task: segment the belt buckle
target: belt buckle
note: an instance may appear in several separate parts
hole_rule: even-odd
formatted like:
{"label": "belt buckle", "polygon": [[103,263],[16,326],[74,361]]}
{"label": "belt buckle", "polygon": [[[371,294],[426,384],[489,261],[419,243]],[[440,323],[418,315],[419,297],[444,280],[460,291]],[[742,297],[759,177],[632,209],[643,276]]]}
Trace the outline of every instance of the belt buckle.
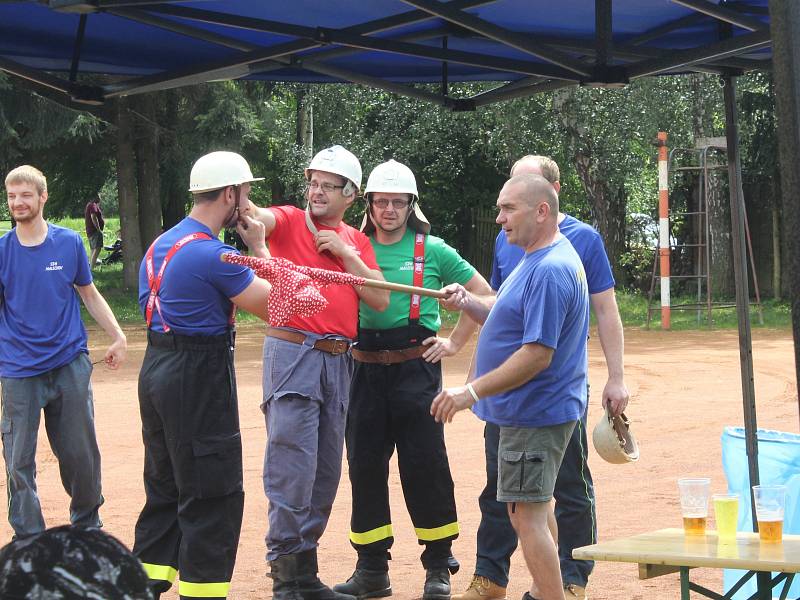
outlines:
{"label": "belt buckle", "polygon": [[382,364],[387,365],[391,364],[390,355],[391,351],[387,350],[379,350],[378,352],[379,362]]}
{"label": "belt buckle", "polygon": [[347,341],[340,339],[335,339],[333,345],[331,352],[332,355],[338,355],[346,353],[351,345]]}

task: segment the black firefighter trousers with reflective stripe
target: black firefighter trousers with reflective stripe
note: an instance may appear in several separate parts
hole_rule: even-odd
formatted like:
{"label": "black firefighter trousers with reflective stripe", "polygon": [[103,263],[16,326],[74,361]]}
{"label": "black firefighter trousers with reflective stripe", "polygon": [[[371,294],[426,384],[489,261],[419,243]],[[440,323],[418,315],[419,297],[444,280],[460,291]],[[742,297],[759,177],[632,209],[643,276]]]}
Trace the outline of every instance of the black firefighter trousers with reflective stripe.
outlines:
{"label": "black firefighter trousers with reflective stripe", "polygon": [[355,363],[346,431],[347,454],[352,493],[351,543],[358,552],[358,567],[374,570],[386,570],[388,551],[393,542],[388,485],[389,462],[396,446],[400,477],[407,508],[411,517],[419,543],[426,546],[421,557],[424,568],[447,568],[450,564],[451,542],[459,535],[453,484],[445,446],[443,424],[435,422],[430,413],[431,402],[441,388],[441,366],[419,358],[397,364],[389,365]]}
{"label": "black firefighter trousers with reflective stripe", "polygon": [[190,337],[150,332],[149,341],[139,379],[139,395],[145,453],[144,476],[146,503],[136,524],[134,553],[143,562],[155,592],[167,591],[177,576],[180,598],[226,598],[235,562],[242,520],[244,498],[241,441],[232,346],[229,336]]}

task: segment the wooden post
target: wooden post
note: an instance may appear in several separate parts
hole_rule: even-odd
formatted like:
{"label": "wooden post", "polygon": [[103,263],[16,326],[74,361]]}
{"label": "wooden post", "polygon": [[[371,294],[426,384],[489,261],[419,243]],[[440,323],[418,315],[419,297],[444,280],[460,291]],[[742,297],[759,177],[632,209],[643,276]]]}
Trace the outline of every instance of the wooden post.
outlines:
{"label": "wooden post", "polygon": [[659,242],[661,297],[661,328],[669,330],[671,325],[670,302],[670,262],[671,250],[669,220],[668,161],[667,133],[662,131],[658,133],[658,170],[659,192]]}

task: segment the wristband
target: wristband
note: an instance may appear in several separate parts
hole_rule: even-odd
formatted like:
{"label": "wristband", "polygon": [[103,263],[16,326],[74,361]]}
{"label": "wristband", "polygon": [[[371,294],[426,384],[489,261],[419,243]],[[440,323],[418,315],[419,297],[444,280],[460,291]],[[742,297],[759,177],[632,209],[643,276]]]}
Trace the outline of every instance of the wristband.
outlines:
{"label": "wristband", "polygon": [[466,384],[466,388],[472,397],[474,401],[474,402],[478,402],[480,398],[479,397],[474,388],[471,382]]}

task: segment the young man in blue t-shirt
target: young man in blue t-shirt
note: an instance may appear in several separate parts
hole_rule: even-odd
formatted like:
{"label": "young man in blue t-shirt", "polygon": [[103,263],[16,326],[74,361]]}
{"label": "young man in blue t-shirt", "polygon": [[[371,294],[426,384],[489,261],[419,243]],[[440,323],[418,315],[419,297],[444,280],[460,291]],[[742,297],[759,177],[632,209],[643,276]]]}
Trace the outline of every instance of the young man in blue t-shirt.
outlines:
{"label": "young man in blue t-shirt", "polygon": [[477,344],[475,379],[465,386],[444,390],[432,402],[431,412],[438,421],[451,421],[455,413],[479,402],[481,418],[500,427],[497,500],[508,504],[511,522],[519,538],[529,571],[538,585],[540,600],[562,600],[564,595],[555,541],[547,525],[553,516],[550,504],[557,474],[571,433],[586,409],[587,358],[586,346],[589,318],[589,303],[585,272],[579,258],[567,239],[558,230],[558,197],[549,182],[539,175],[512,176],[499,194],[497,223],[502,225],[510,243],[523,247],[526,255],[495,296],[478,298],[455,284],[444,289],[452,295],[442,304],[451,309],[463,310],[484,325]]}
{"label": "young man in blue t-shirt", "polygon": [[8,485],[8,517],[16,537],[26,537],[43,531],[45,527],[35,481],[35,456],[40,414],[43,408],[49,441],[58,460],[63,485],[70,497],[70,520],[74,525],[100,527],[99,508],[103,502],[100,479],[100,459],[94,425],[92,388],[90,382],[92,364],[88,356],[87,335],[80,317],[78,294],[91,315],[113,340],[103,359],[110,368],[117,369],[126,356],[126,339],[107,303],[94,286],[82,240],[74,231],[46,223],[42,211],[48,198],[46,177],[37,169],[26,165],[13,169],[5,179],[8,209],[17,226],[0,239],[0,382],[2,386],[2,417],[0,425]]}

